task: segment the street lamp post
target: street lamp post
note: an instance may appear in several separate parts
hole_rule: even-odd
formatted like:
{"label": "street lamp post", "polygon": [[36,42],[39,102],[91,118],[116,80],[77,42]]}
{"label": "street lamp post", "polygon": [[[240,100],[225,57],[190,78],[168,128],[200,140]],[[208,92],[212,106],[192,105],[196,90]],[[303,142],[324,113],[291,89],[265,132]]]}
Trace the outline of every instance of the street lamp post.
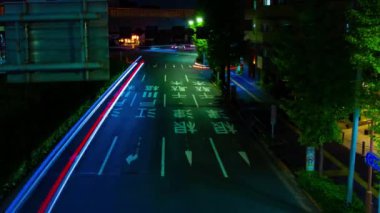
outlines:
{"label": "street lamp post", "polygon": [[[192,19],[188,20],[188,25],[189,23],[190,28],[194,29],[196,32],[196,27],[202,27],[204,25],[204,21],[203,17],[197,16],[196,18],[195,16],[195,21]],[[203,63],[205,65],[207,65],[206,56],[206,50],[204,50],[202,51]]]}

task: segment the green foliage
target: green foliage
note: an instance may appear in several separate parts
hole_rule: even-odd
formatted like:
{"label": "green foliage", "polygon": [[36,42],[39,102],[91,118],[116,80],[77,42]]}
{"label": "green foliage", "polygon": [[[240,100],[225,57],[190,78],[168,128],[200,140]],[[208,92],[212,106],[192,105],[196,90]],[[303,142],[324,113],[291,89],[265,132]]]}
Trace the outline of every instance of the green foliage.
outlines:
{"label": "green foliage", "polygon": [[317,146],[326,142],[339,141],[339,130],[336,121],[344,117],[347,113],[352,111],[355,73],[351,68],[349,61],[349,56],[347,48],[347,44],[344,38],[344,12],[331,8],[327,3],[323,3],[319,1],[307,1],[301,11],[294,17],[292,31],[287,30],[281,31],[277,37],[279,40],[275,41],[273,50],[270,54],[273,62],[279,70],[281,77],[288,79],[287,83],[287,87],[291,90],[294,97],[293,99],[282,100],[282,106],[292,120],[302,132],[300,142],[305,145]]}
{"label": "green foliage", "polygon": [[346,204],[346,186],[336,184],[326,177],[321,177],[315,172],[310,172],[302,171],[297,173],[297,180],[300,186],[313,197],[320,206],[324,212],[339,213],[339,212],[346,213],[355,213],[364,212],[364,205],[362,201],[354,193],[352,204],[348,207]]}
{"label": "green foliage", "polygon": [[[373,129],[376,133],[380,133],[380,1],[366,0],[357,0],[354,8],[347,12],[347,17],[350,24],[350,29],[346,39],[351,45],[351,61],[352,65],[357,71],[361,73],[362,81],[360,82],[362,85],[357,92],[357,96],[360,106],[363,110],[365,116],[374,121]],[[378,145],[379,138],[375,134],[374,138]]]}

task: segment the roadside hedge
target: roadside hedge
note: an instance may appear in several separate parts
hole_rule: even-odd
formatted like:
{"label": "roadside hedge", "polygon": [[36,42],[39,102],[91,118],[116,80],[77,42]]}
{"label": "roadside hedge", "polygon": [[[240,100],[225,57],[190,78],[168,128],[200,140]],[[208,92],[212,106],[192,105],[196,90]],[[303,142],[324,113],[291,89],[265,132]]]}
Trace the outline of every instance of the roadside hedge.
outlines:
{"label": "roadside hedge", "polygon": [[347,187],[344,185],[340,185],[336,184],[331,180],[326,177],[321,176],[316,172],[297,171],[296,173],[297,181],[302,188],[311,195],[320,206],[323,212],[346,213],[356,213],[365,212],[365,208],[363,203],[355,193],[353,196],[352,204],[349,206],[346,205],[346,197]]}

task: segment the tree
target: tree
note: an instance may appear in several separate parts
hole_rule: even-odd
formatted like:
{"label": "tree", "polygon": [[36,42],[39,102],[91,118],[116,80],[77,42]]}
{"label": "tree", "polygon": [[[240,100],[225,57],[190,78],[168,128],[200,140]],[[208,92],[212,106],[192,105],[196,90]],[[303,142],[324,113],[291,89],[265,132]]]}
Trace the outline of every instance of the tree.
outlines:
{"label": "tree", "polygon": [[301,131],[299,142],[303,145],[310,147],[320,147],[320,173],[322,173],[323,159],[323,144],[329,142],[340,141],[340,133],[337,121],[345,117],[347,113],[351,111],[353,103],[352,97],[354,89],[353,82],[355,74],[349,65],[349,57],[347,49],[347,44],[344,38],[344,10],[333,7],[323,1],[308,1],[300,8],[296,8],[296,11],[303,11],[296,14],[291,28],[288,27],[279,33],[277,42],[275,40],[273,51],[271,51],[272,61],[278,69],[282,78],[288,79],[286,86],[291,90],[294,98],[288,99],[282,99],[281,105],[291,119]]}
{"label": "tree", "polygon": [[[347,37],[347,41],[351,44],[351,62],[352,66],[356,71],[358,76],[355,97],[357,109],[362,109],[365,115],[372,120],[372,131],[379,132],[380,128],[379,120],[380,118],[380,65],[380,2],[372,0],[357,0],[353,5],[352,9],[348,11],[347,16],[349,25]],[[353,180],[354,166],[355,164],[354,155],[350,157],[350,166],[348,184],[347,203],[352,203]],[[370,193],[367,193],[366,202],[370,211],[372,197]],[[370,135],[375,142],[379,147],[379,138],[374,134]],[[353,135],[357,134],[357,127],[353,130]],[[356,110],[357,117],[360,111]],[[372,177],[371,172],[368,177]]]}
{"label": "tree", "polygon": [[216,76],[220,77],[222,84],[222,88],[227,88],[227,90],[222,89],[229,94],[229,71],[227,71],[227,82],[225,76],[225,66],[229,68],[229,64],[233,62],[237,62],[239,58],[240,44],[243,40],[244,12],[243,2],[241,0],[231,1],[205,0],[199,0],[198,4],[205,17],[205,26],[209,32],[207,56],[210,66]]}
{"label": "tree", "polygon": [[[355,70],[361,73],[361,85],[360,89],[357,93],[361,107],[366,116],[374,121],[374,128],[376,132],[380,132],[380,53],[380,2],[371,0],[357,0],[354,8],[348,11],[347,15],[349,23],[349,32],[346,38],[351,45],[351,63]],[[379,139],[375,137],[375,141],[379,141]]]}

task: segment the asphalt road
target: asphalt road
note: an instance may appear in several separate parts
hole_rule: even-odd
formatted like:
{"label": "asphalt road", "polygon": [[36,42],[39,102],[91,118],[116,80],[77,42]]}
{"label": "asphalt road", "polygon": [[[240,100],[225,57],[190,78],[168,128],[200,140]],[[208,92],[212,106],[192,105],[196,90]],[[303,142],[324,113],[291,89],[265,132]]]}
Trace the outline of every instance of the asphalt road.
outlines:
{"label": "asphalt road", "polygon": [[[312,212],[312,204],[290,184],[286,181],[256,140],[240,123],[239,118],[235,118],[223,104],[221,94],[217,87],[208,81],[209,71],[194,70],[192,66],[195,58],[195,54],[168,52],[164,53],[156,52],[143,52],[144,64],[120,97],[91,140],[84,153],[72,159],[73,154],[97,118],[92,118],[70,145],[66,149],[26,200],[20,206],[20,212],[36,212],[40,209],[55,212]],[[49,200],[48,209],[41,208],[42,203],[47,200],[48,194],[70,159],[79,161],[70,166],[65,185],[59,182],[60,187]],[[96,112],[94,116],[100,116],[102,112]]]}

